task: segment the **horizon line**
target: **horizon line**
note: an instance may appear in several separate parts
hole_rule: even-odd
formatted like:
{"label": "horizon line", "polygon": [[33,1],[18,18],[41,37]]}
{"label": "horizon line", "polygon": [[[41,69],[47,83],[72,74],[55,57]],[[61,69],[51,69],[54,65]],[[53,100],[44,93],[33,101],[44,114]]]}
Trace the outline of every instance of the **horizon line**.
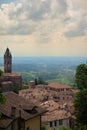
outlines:
{"label": "horizon line", "polygon": [[[49,57],[50,58],[51,57],[55,58],[59,57],[63,58],[67,57],[68,58],[72,57],[73,58],[87,58],[87,56],[11,56],[14,58],[23,58],[27,57],[25,58],[34,57],[38,58],[43,57],[44,58]],[[0,56],[0,58],[3,58],[3,56]]]}

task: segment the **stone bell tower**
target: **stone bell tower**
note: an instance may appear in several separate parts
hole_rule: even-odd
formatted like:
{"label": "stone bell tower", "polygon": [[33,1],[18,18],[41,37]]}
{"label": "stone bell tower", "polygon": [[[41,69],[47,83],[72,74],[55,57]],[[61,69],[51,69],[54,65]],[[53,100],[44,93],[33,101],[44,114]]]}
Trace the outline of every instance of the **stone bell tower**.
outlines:
{"label": "stone bell tower", "polygon": [[4,56],[4,73],[11,73],[12,71],[12,56],[9,50],[9,48],[7,48],[5,53]]}

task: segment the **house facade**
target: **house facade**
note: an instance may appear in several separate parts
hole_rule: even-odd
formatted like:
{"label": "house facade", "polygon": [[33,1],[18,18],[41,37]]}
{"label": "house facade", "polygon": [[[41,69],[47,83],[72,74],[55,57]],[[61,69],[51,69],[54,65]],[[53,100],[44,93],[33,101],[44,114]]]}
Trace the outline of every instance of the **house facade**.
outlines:
{"label": "house facade", "polygon": [[64,119],[62,120],[57,120],[51,121],[46,123],[46,130],[50,130],[48,129],[55,130],[59,130],[60,127],[64,126],[69,128],[69,119]]}
{"label": "house facade", "polygon": [[47,89],[53,93],[54,91],[53,99],[56,101],[60,102],[63,101],[61,102],[72,101],[73,99],[73,95],[72,88],[70,86],[61,84],[57,82],[55,82],[48,84],[48,85]]}
{"label": "house facade", "polygon": [[[36,116],[35,118],[29,119],[25,121],[25,120],[22,120],[23,119],[18,118],[13,121],[10,122],[10,119],[9,119],[9,124],[7,124],[7,121],[5,125],[3,120],[3,124],[1,124],[1,121],[0,121],[0,130],[41,130],[41,125],[40,122],[42,122],[40,120],[41,117],[40,116]],[[5,118],[6,119],[6,118]],[[2,125],[2,126],[1,126]]]}
{"label": "house facade", "polygon": [[64,126],[69,128],[70,127],[70,123],[69,120],[70,122],[69,118],[71,117],[71,114],[68,112],[64,110],[56,110],[49,112],[45,114],[42,118],[43,125],[44,123],[46,126],[46,130],[50,130],[48,129],[55,130],[59,130],[60,127]]}
{"label": "house facade", "polygon": [[41,130],[41,115],[46,111],[40,107],[36,106],[25,99],[16,94],[12,92],[7,92],[2,94],[4,95],[6,99],[6,103],[1,107],[0,106],[0,111],[2,114],[1,118],[0,119],[0,130]]}

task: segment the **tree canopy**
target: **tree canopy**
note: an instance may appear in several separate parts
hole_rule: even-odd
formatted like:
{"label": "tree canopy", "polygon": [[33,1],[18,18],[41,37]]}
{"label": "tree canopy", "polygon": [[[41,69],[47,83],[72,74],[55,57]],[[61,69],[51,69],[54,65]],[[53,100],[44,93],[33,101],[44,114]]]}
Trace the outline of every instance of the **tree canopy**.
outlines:
{"label": "tree canopy", "polygon": [[47,85],[48,83],[44,81],[41,77],[37,77],[39,78],[35,78],[35,85],[42,84]]}
{"label": "tree canopy", "polygon": [[[1,81],[0,84],[0,106],[5,103],[5,98],[2,94],[2,90]],[[4,71],[0,70],[0,78],[2,76],[3,72]]]}
{"label": "tree canopy", "polygon": [[64,127],[60,127],[59,130],[70,130],[72,129],[62,126]]}
{"label": "tree canopy", "polygon": [[2,76],[3,72],[0,68],[0,78]]}
{"label": "tree canopy", "polygon": [[87,89],[87,64],[82,64],[78,66],[77,66],[75,78],[75,83],[78,88],[78,89],[82,90],[83,89]]}
{"label": "tree canopy", "polygon": [[75,107],[75,112],[77,120],[77,123],[83,125],[87,125],[87,90],[82,90],[78,92],[76,96],[74,105]]}
{"label": "tree canopy", "polygon": [[44,125],[42,125],[41,128],[41,130],[46,130],[46,126]]}
{"label": "tree canopy", "polygon": [[75,107],[75,111],[77,126],[78,124],[79,128],[82,128],[83,126],[83,130],[86,130],[84,128],[86,127],[87,129],[87,64],[82,64],[78,66],[77,66],[75,78],[75,82],[77,87],[78,87],[79,91],[76,96],[75,99],[74,105]]}

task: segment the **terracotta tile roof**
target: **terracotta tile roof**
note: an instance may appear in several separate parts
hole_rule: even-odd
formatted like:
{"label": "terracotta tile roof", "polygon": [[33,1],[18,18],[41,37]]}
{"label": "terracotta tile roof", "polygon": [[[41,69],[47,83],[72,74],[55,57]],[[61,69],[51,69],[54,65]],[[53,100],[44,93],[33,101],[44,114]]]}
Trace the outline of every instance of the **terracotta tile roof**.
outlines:
{"label": "terracotta tile roof", "polygon": [[45,102],[40,104],[40,105],[42,108],[46,108],[47,110],[51,112],[52,111],[58,109],[59,109],[59,107],[60,105],[54,101],[53,100],[49,100]]}
{"label": "terracotta tile roof", "polygon": [[69,88],[70,90],[71,87],[67,85],[60,84],[57,82],[52,82],[54,83],[50,83],[48,86],[51,88],[57,88],[55,89],[62,88],[67,88],[68,89]]}
{"label": "terracotta tile roof", "polygon": [[0,129],[4,128],[8,128],[6,127],[9,126],[12,121],[12,119],[8,118],[4,117],[6,118],[1,118],[0,121]]}
{"label": "terracotta tile roof", "polygon": [[36,104],[37,102],[37,105],[45,99],[43,98],[46,98],[49,94],[47,91],[47,90],[40,88],[36,88],[32,89],[28,89],[22,90],[19,91],[19,95],[27,99],[32,100],[34,101],[32,102]]}
{"label": "terracotta tile roof", "polygon": [[[12,107],[13,107],[17,108],[15,110],[15,114],[14,119],[17,118],[19,118],[20,116],[20,112],[18,111],[21,111],[21,117],[22,119],[27,120],[32,118],[38,115],[40,115],[45,112],[45,109],[40,108],[42,107],[36,107],[36,109],[34,104],[25,99],[21,97],[17,94],[16,94],[13,92],[7,92],[2,94],[4,95],[6,99],[6,103],[1,107],[0,108],[0,112],[9,118],[12,118],[11,111]],[[35,109],[35,112],[36,113],[33,113],[33,109]],[[25,111],[27,110],[30,112]],[[5,124],[8,125],[8,124],[9,123]],[[0,127],[1,129],[1,124]]]}
{"label": "terracotta tile roof", "polygon": [[64,110],[54,110],[56,111],[46,113],[43,117],[42,115],[42,122],[46,122],[58,120],[62,119],[66,119],[72,116],[71,115],[69,112],[68,112]]}

